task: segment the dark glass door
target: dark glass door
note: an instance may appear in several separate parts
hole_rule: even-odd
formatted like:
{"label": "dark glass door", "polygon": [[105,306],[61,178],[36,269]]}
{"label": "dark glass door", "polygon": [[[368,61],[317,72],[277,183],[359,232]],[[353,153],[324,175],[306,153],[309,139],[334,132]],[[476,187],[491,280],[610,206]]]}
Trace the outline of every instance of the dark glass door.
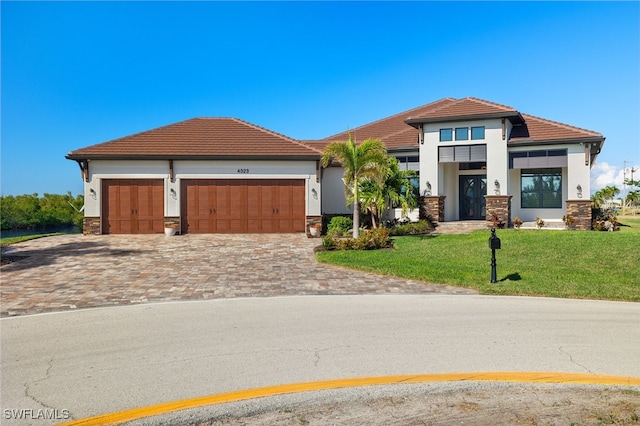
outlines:
{"label": "dark glass door", "polygon": [[487,180],[485,175],[467,175],[459,177],[460,216],[460,220],[481,220],[485,219],[486,211],[486,202],[485,198],[486,192]]}

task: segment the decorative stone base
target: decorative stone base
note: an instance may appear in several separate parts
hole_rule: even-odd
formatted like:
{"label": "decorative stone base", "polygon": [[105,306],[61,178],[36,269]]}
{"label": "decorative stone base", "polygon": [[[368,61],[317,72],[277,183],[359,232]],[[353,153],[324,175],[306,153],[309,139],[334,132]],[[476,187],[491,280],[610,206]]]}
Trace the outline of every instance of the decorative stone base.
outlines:
{"label": "decorative stone base", "polygon": [[492,228],[495,226],[494,221],[496,221],[503,227],[507,227],[511,226],[511,200],[512,196],[508,195],[485,195],[486,205],[486,223],[488,228]]}
{"label": "decorative stone base", "polygon": [[444,222],[444,218],[445,196],[422,196],[418,198],[419,210],[419,219],[423,219],[430,220],[436,222]]}
{"label": "decorative stone base", "polygon": [[176,233],[179,234],[181,233],[181,222],[180,217],[164,217],[164,227],[172,227],[176,228]]}
{"label": "decorative stone base", "polygon": [[[310,238],[317,238],[321,237],[322,231],[322,222],[323,216],[306,216],[306,235]],[[312,230],[313,227],[313,232]]]}
{"label": "decorative stone base", "polygon": [[582,230],[591,230],[592,226],[592,219],[591,200],[567,200],[567,215],[572,216],[575,220],[571,226],[571,229]]}
{"label": "decorative stone base", "polygon": [[83,235],[101,235],[102,231],[101,230],[101,221],[100,217],[83,217]]}

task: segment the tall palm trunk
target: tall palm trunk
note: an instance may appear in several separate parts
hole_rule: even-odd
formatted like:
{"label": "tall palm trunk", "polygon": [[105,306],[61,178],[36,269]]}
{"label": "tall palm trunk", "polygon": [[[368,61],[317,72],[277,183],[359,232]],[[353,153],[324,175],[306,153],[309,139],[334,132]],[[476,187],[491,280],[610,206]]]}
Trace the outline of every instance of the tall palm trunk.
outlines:
{"label": "tall palm trunk", "polygon": [[371,203],[370,208],[371,217],[372,223],[372,227],[375,228],[373,229],[378,228],[379,218],[378,211],[378,207],[375,203]]}
{"label": "tall palm trunk", "polygon": [[353,206],[353,238],[358,238],[359,236],[359,226],[360,228],[359,219],[359,203],[357,199],[357,197],[354,201]]}

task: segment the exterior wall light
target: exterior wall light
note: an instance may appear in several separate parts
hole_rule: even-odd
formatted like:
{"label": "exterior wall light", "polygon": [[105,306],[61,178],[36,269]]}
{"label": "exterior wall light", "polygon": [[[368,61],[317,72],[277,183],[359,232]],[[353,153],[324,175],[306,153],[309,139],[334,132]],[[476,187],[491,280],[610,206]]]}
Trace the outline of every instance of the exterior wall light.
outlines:
{"label": "exterior wall light", "polygon": [[494,191],[496,195],[500,195],[500,184],[498,180],[496,179],[494,182]]}
{"label": "exterior wall light", "polygon": [[177,194],[175,189],[173,188],[170,189],[170,194],[173,199],[177,199]]}
{"label": "exterior wall light", "polygon": [[578,198],[582,198],[582,187],[579,183],[576,188],[577,190],[577,196]]}
{"label": "exterior wall light", "polygon": [[427,181],[426,184],[426,188],[424,194],[426,196],[430,196],[432,193],[432,187],[429,181]]}
{"label": "exterior wall light", "polygon": [[95,189],[94,188],[90,188],[89,192],[91,197],[94,199],[98,198],[97,197],[97,194]]}

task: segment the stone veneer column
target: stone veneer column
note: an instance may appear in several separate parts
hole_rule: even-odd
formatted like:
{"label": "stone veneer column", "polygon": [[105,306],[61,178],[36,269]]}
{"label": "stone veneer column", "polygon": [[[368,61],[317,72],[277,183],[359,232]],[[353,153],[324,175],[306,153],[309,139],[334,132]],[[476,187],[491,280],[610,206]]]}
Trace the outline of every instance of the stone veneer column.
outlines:
{"label": "stone veneer column", "polygon": [[486,205],[486,223],[489,228],[493,227],[493,214],[497,215],[498,221],[504,223],[505,228],[511,226],[511,202],[512,196],[508,195],[485,195]]}
{"label": "stone veneer column", "polygon": [[581,230],[591,230],[592,226],[592,219],[591,200],[567,200],[567,210],[566,214],[572,216],[575,220],[571,227],[572,229]]}
{"label": "stone veneer column", "polygon": [[101,235],[101,221],[100,217],[83,217],[83,235]]}
{"label": "stone veneer column", "polygon": [[445,196],[422,196],[418,198],[419,208],[419,219],[430,219],[436,222],[444,222],[444,216]]}

